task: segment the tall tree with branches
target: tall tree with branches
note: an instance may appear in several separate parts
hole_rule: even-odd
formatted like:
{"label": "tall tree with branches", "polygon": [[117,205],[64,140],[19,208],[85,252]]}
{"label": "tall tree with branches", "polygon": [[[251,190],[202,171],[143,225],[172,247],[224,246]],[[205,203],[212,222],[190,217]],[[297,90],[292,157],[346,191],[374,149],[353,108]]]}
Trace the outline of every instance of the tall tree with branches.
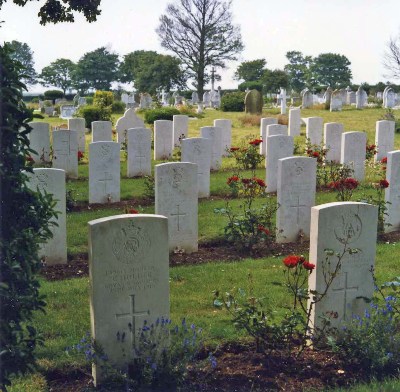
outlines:
{"label": "tall tree with branches", "polygon": [[203,95],[205,85],[209,79],[207,68],[214,67],[224,68],[227,61],[237,60],[237,56],[244,48],[241,37],[240,28],[232,24],[231,0],[180,0],[175,4],[168,4],[165,14],[160,16],[160,24],[156,31],[161,41],[161,45],[179,57],[186,68],[187,76],[194,79],[194,84],[200,97]]}
{"label": "tall tree with branches", "polygon": [[384,76],[400,79],[400,35],[396,38],[391,38],[387,45],[386,52],[385,50],[383,64],[385,69],[389,71],[389,74]]}

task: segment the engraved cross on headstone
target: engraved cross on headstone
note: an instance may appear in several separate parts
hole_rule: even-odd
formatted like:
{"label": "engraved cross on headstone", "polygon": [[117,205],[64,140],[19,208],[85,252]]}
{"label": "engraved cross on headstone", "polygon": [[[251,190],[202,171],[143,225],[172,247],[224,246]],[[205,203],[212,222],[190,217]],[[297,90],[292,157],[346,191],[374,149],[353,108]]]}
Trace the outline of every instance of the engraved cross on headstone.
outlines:
{"label": "engraved cross on headstone", "polygon": [[176,216],[177,218],[177,230],[180,231],[180,217],[186,216],[186,214],[184,213],[180,213],[180,206],[178,203],[177,208],[177,213],[173,213],[169,214],[172,216]]}
{"label": "engraved cross on headstone", "polygon": [[145,159],[146,157],[144,153],[142,152],[144,148],[140,148],[137,152],[136,159],[140,160],[139,161],[139,170],[142,170],[142,159]]}
{"label": "engraved cross on headstone", "polygon": [[111,176],[109,172],[104,172],[104,178],[102,179],[97,180],[100,182],[104,182],[104,193],[106,196],[107,192],[107,183],[108,181],[112,181],[113,177]]}
{"label": "engraved cross on headstone", "polygon": [[290,207],[292,208],[296,208],[297,218],[297,225],[299,225],[300,221],[300,208],[304,207],[308,207],[310,206],[300,204],[300,195],[297,195],[295,196],[296,202],[291,202]]}
{"label": "engraved cross on headstone", "polygon": [[[126,313],[116,314],[115,315],[116,319],[124,318],[127,317],[131,318],[131,322],[128,324],[131,334],[131,341],[133,346],[135,346],[136,332],[137,327],[136,325],[137,317],[142,317],[147,316],[151,313],[150,312],[149,310],[145,311],[137,311],[135,308],[135,295],[130,295],[131,303],[131,307],[130,311]],[[119,338],[123,340],[124,336],[119,336]]]}
{"label": "engraved cross on headstone", "polygon": [[337,292],[342,292],[344,293],[343,304],[343,317],[344,321],[346,319],[347,301],[347,292],[352,291],[356,291],[358,290],[358,286],[350,287],[348,285],[348,272],[343,272],[344,280],[344,287],[336,288],[337,289],[332,289],[332,291]]}

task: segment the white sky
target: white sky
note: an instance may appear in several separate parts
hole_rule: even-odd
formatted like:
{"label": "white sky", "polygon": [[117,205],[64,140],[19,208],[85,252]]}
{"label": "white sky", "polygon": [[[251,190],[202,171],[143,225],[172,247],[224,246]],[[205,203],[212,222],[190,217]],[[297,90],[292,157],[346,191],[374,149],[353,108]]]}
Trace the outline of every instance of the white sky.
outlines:
{"label": "white sky", "polygon": [[[269,69],[282,68],[287,63],[286,52],[292,50],[302,51],[304,55],[316,55],[329,52],[343,54],[349,58],[353,75],[353,83],[367,82],[372,84],[386,80],[382,60],[386,45],[390,37],[396,37],[400,31],[400,0],[233,0],[233,11],[234,23],[240,26],[245,49],[241,54],[240,61],[244,61],[265,58]],[[75,62],[85,53],[105,45],[120,56],[136,50],[154,50],[160,53],[172,54],[161,48],[155,29],[158,25],[159,16],[165,11],[168,0],[101,0],[102,13],[96,22],[88,24],[82,16],[77,14],[75,23],[63,23],[55,25],[40,26],[37,14],[43,0],[30,2],[24,7],[19,7],[9,0],[0,11],[0,19],[5,21],[0,29],[0,42],[15,40],[27,43],[34,52],[35,67],[38,72],[57,58],[68,58]],[[238,83],[231,78],[239,62],[226,64],[230,68],[222,73],[222,81],[218,83],[224,88],[235,88]]]}

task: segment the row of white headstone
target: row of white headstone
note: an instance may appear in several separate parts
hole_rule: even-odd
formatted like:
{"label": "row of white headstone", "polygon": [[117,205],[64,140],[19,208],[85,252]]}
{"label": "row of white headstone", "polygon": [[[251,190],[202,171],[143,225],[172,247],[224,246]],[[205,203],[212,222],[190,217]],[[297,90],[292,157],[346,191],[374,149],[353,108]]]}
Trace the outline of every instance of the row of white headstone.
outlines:
{"label": "row of white headstone", "polygon": [[[170,307],[169,286],[169,250],[170,226],[165,216],[155,215],[119,215],[89,222],[90,313],[92,338],[101,346],[108,357],[108,362],[125,372],[136,355],[134,349],[138,344],[141,329],[145,322],[148,326],[169,318]],[[310,262],[317,266],[309,278],[309,289],[322,293],[326,291],[326,295],[311,308],[310,328],[321,327],[324,319],[329,319],[332,327],[340,328],[342,321],[351,320],[352,315],[362,316],[369,305],[366,300],[372,298],[374,287],[371,270],[375,263],[378,207],[363,203],[344,202],[324,204],[311,208]],[[346,253],[331,285],[327,288],[326,275],[328,266],[325,261],[327,248],[337,252],[342,252],[345,246],[358,249],[357,253]],[[93,366],[93,374],[95,385],[101,384],[104,376],[100,362]],[[336,257],[330,260],[329,272],[334,273],[338,261]]]}

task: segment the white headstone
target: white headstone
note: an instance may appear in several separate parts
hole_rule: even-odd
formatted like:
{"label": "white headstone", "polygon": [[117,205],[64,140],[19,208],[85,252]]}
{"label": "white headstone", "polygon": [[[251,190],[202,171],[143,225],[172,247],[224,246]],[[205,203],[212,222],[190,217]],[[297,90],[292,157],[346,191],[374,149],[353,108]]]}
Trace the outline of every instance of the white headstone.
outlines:
{"label": "white headstone", "polygon": [[280,88],[281,107],[281,114],[286,114],[286,89],[282,88]]}
{"label": "white headstone", "polygon": [[57,131],[53,131],[53,156],[52,167],[65,170],[67,176],[73,178],[78,178],[78,132],[71,130],[61,130]]}
{"label": "white headstone", "polygon": [[198,94],[195,90],[193,93],[192,91],[192,103],[194,104],[198,104],[199,101]]}
{"label": "white headstone", "polygon": [[278,135],[274,136],[269,136],[267,141],[266,162],[266,183],[267,185],[266,192],[270,193],[278,191],[277,190],[278,160],[284,158],[292,156],[294,151],[294,141],[292,136],[287,136]]}
{"label": "white headstone", "polygon": [[231,146],[232,121],[227,119],[218,119],[214,120],[214,126],[217,127],[221,128],[222,133],[221,138],[222,138],[221,147],[222,147],[221,152],[222,156],[226,156],[229,155],[229,150]]}
{"label": "white headstone", "polygon": [[364,179],[365,173],[366,146],[367,138],[365,132],[345,132],[342,134],[341,149],[341,159],[340,163],[348,165],[353,168],[354,172],[354,178],[360,181]]}
{"label": "white headstone", "polygon": [[386,95],[385,104],[384,108],[393,108],[395,105],[395,94],[392,88],[388,88],[390,89],[386,90]]}
{"label": "white headstone", "polygon": [[356,102],[356,93],[352,91],[351,91],[347,93],[347,104],[350,105],[355,104]]}
{"label": "white headstone", "polygon": [[127,177],[146,176],[151,176],[151,130],[144,128],[132,128],[127,130]]}
{"label": "white headstone", "polygon": [[85,130],[86,132],[85,123],[85,119],[83,118],[71,118],[73,119],[68,119],[68,129],[79,132],[78,133],[78,146],[79,150],[83,153],[85,152],[86,147]]}
{"label": "white headstone", "polygon": [[121,96],[121,101],[126,104],[128,104],[128,100],[129,96],[127,93],[122,93]]}
{"label": "white headstone", "polygon": [[300,135],[301,125],[301,112],[300,108],[294,108],[289,110],[289,114],[288,131],[290,136],[298,136]]}
{"label": "white headstone", "polygon": [[202,138],[207,138],[211,140],[211,170],[219,170],[221,166],[222,162],[221,148],[222,142],[222,132],[221,128],[217,127],[211,127],[200,127],[200,134]]}
{"label": "white headstone", "polygon": [[30,147],[33,150],[38,154],[31,153],[32,157],[36,163],[43,162],[50,162],[50,133],[49,124],[44,122],[30,122],[28,123],[32,128],[31,132],[29,133]]}
{"label": "white headstone", "polygon": [[205,92],[203,95],[203,102],[205,107],[210,107],[211,103],[211,99],[210,94],[209,92]]}
{"label": "white headstone", "polygon": [[91,123],[92,131],[92,142],[107,141],[112,141],[112,125],[111,121],[95,121]]}
{"label": "white headstone", "polygon": [[196,252],[198,248],[198,172],[197,165],[192,163],[182,162],[180,163],[166,163],[155,166],[155,213],[168,217],[169,249],[172,251],[177,248],[188,253]]}
{"label": "white headstone", "polygon": [[360,86],[357,91],[356,94],[356,108],[358,109],[362,109],[365,105],[364,99],[365,95],[365,91],[363,90],[361,86]]}
{"label": "white headstone", "polygon": [[210,197],[210,175],[211,153],[212,148],[210,139],[202,138],[188,138],[182,140],[181,151],[181,162],[189,162],[197,164],[198,176],[198,198]]}
{"label": "white headstone", "polygon": [[316,267],[309,277],[309,290],[314,290],[320,293],[325,292],[327,286],[326,282],[328,271],[333,272],[339,263],[336,255],[329,257],[330,265],[326,262],[326,250],[342,253],[344,248],[359,249],[357,253],[346,253],[341,262],[341,266],[325,297],[314,305],[311,314],[311,327],[321,327],[323,323],[323,318],[327,316],[331,323],[329,327],[340,328],[342,321],[351,321],[354,314],[363,317],[369,306],[365,299],[371,299],[374,291],[374,284],[370,270],[374,265],[376,250],[377,228],[377,207],[368,204],[351,202],[338,202],[320,205],[312,208],[311,215],[310,254],[309,259]]}
{"label": "white headstone", "polygon": [[303,119],[306,124],[306,136],[309,140],[312,145],[320,145],[322,141],[323,127],[323,118],[321,117],[308,117],[310,118],[305,118]]}
{"label": "white headstone", "polygon": [[267,127],[269,125],[278,124],[278,118],[269,117],[267,118],[261,118],[260,125],[260,136],[262,140],[262,142],[260,145],[260,154],[264,156],[266,155],[266,147]]}
{"label": "white headstone", "polygon": [[154,123],[154,160],[161,160],[168,159],[172,156],[173,148],[172,149],[173,142],[173,122],[169,120],[155,120]]}
{"label": "white headstone", "polygon": [[173,118],[173,148],[180,145],[180,141],[179,140],[180,138],[184,138],[188,136],[188,123],[189,117],[186,115],[174,115]]}
{"label": "white headstone", "polygon": [[330,111],[332,112],[337,111],[341,111],[343,102],[342,99],[342,95],[341,90],[335,90],[332,94],[331,98]]}
{"label": "white headstone", "polygon": [[133,128],[139,127],[142,128],[145,126],[143,120],[137,116],[134,109],[130,108],[130,109],[126,110],[123,116],[118,119],[116,123],[116,129],[118,137],[117,141],[122,145],[123,142],[124,144],[125,138],[125,133],[128,129]]}
{"label": "white headstone", "polygon": [[294,242],[298,240],[300,235],[303,237],[309,238],[310,231],[311,207],[315,205],[316,183],[316,170],[317,162],[315,158],[301,157],[289,157],[278,160],[277,200],[279,207],[277,211],[277,242]]}
{"label": "white headstone", "polygon": [[344,130],[343,124],[334,122],[330,123],[324,123],[324,147],[328,150],[325,157],[327,162],[332,161],[338,163],[340,162],[341,154],[341,142],[342,134]]}
{"label": "white headstone", "polygon": [[[140,330],[146,321],[149,326],[159,319],[169,317],[169,265],[168,242],[168,225],[166,217],[154,215],[131,215],[125,214],[89,221],[89,259],[91,334],[93,339],[101,346],[108,358],[109,363],[124,372],[128,373],[128,366],[134,360],[134,347],[137,347]],[[98,386],[104,378],[100,364],[92,367],[95,385]]]}
{"label": "white headstone", "polygon": [[385,219],[385,232],[390,232],[400,230],[400,150],[395,151],[391,151],[387,153],[387,161],[386,178],[389,183],[389,187],[385,189],[386,212]]}
{"label": "white headstone", "polygon": [[302,99],[302,107],[303,109],[310,108],[313,104],[313,96],[311,92],[307,89],[303,92]]}
{"label": "white headstone", "polygon": [[89,203],[107,203],[120,201],[120,147],[119,143],[113,142],[96,142],[89,144]]}
{"label": "white headstone", "polygon": [[395,122],[393,121],[382,120],[376,122],[376,127],[375,144],[377,147],[377,153],[374,157],[375,161],[380,161],[385,157],[386,157],[388,152],[394,150],[394,144]]}
{"label": "white headstone", "polygon": [[73,105],[61,105],[60,108],[60,118],[65,119],[71,119],[75,113],[76,111],[76,107]]}
{"label": "white headstone", "polygon": [[54,106],[45,106],[44,108],[45,114],[49,116],[53,116],[54,112]]}
{"label": "white headstone", "polygon": [[50,230],[54,236],[44,244],[40,244],[39,255],[40,259],[45,261],[46,265],[63,264],[67,263],[67,251],[66,218],[66,197],[65,174],[64,170],[51,168],[39,168],[33,169],[33,173],[27,173],[29,180],[28,184],[29,188],[35,191],[37,190],[44,195],[45,193],[52,194],[56,203],[54,210],[58,212],[57,218],[52,218],[52,221],[57,223],[57,226],[52,226]]}

